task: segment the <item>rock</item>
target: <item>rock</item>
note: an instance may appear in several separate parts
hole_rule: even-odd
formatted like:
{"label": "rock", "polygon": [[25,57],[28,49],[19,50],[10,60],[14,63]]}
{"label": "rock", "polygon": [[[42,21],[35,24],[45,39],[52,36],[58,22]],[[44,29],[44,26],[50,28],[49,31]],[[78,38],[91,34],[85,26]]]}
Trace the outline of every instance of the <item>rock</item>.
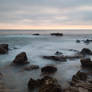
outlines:
{"label": "rock", "polygon": [[57,80],[51,77],[47,76],[44,77],[40,79],[34,80],[35,79],[30,79],[28,83],[28,87],[30,91],[31,90],[35,88],[39,88],[39,91],[37,92],[62,92],[62,88],[61,87],[58,83]]}
{"label": "rock", "polygon": [[57,55],[62,55],[63,53],[58,51],[54,54]]}
{"label": "rock", "polygon": [[0,47],[0,54],[4,54],[7,53],[7,50],[3,48]]}
{"label": "rock", "polygon": [[31,35],[37,35],[37,36],[41,34],[38,33],[35,33]]}
{"label": "rock", "polygon": [[56,36],[63,36],[63,33],[52,33],[49,35]]}
{"label": "rock", "polygon": [[57,70],[58,69],[54,66],[49,65],[44,67],[41,69],[41,71],[43,74],[48,73],[55,73]]}
{"label": "rock", "polygon": [[29,71],[35,69],[39,69],[39,66],[37,65],[33,65],[26,67],[23,69]]}
{"label": "rock", "polygon": [[0,47],[5,49],[8,50],[8,44],[0,44]]}
{"label": "rock", "polygon": [[66,61],[66,58],[63,56],[43,56],[43,58],[48,59],[50,59],[56,61]]}
{"label": "rock", "polygon": [[76,40],[77,43],[80,43],[80,40]]}
{"label": "rock", "polygon": [[60,86],[61,85],[49,84],[47,85],[43,85],[39,90],[39,92],[63,92]]}
{"label": "rock", "polygon": [[92,62],[90,58],[85,58],[87,59],[81,59],[80,61],[82,66],[85,67],[92,67]]}
{"label": "rock", "polygon": [[8,44],[0,44],[0,54],[4,54],[8,52]]}
{"label": "rock", "polygon": [[87,48],[83,48],[80,53],[84,55],[88,55],[86,54],[91,55],[92,55],[92,51],[91,50]]}
{"label": "rock", "polygon": [[39,80],[35,80],[31,78],[28,83],[28,89],[32,90],[36,88],[40,87],[40,80],[38,79]]}
{"label": "rock", "polygon": [[23,53],[18,54],[15,58],[13,62],[13,63],[19,65],[26,64],[30,63],[26,60],[28,60],[27,56],[25,52],[21,52]]}
{"label": "rock", "polygon": [[87,79],[87,74],[83,72],[78,71],[72,78],[72,82],[73,81],[77,82],[79,80],[86,81]]}

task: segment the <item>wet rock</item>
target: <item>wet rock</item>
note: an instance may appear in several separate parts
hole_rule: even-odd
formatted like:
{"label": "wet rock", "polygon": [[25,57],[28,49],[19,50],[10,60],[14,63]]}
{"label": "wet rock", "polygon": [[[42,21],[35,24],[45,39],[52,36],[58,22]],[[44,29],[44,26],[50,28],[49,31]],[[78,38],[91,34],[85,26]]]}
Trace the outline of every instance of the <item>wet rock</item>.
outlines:
{"label": "wet rock", "polygon": [[80,61],[82,66],[85,67],[92,67],[92,62],[90,58],[85,58],[87,59],[81,59]]}
{"label": "wet rock", "polygon": [[55,73],[57,70],[58,69],[54,66],[49,65],[44,67],[41,69],[41,71],[43,74],[48,73]]}
{"label": "wet rock", "polygon": [[76,40],[77,43],[80,43],[80,40]]}
{"label": "wet rock", "polygon": [[88,55],[86,54],[91,55],[92,55],[92,51],[91,50],[87,48],[83,48],[80,53],[84,55]]}
{"label": "wet rock", "polygon": [[8,52],[8,44],[0,44],[0,54],[4,54]]}
{"label": "wet rock", "polygon": [[0,54],[4,54],[7,53],[7,50],[3,48],[0,48]]}
{"label": "wet rock", "polygon": [[0,44],[0,47],[5,49],[8,50],[8,44]]}
{"label": "wet rock", "polygon": [[28,89],[32,90],[36,88],[40,87],[40,79],[36,80],[35,80],[31,78],[28,82]]}
{"label": "wet rock", "polygon": [[87,80],[87,74],[83,72],[78,71],[72,78],[73,79],[71,80],[76,82],[80,80],[85,81]]}
{"label": "wet rock", "polygon": [[25,52],[21,52],[23,53],[18,54],[15,58],[13,62],[13,63],[19,65],[26,64],[30,63],[26,60],[28,60],[27,56]]}
{"label": "wet rock", "polygon": [[51,77],[47,76],[44,77],[40,79],[34,80],[35,79],[30,79],[28,83],[28,87],[30,91],[31,90],[35,88],[39,88],[39,91],[37,92],[62,92],[62,88],[61,87],[58,83],[57,80]]}
{"label": "wet rock", "polygon": [[35,33],[31,35],[37,35],[37,36],[41,34],[38,33]]}
{"label": "wet rock", "polygon": [[48,59],[50,59],[56,61],[66,61],[66,58],[63,56],[43,56],[43,58]]}
{"label": "wet rock", "polygon": [[56,36],[63,36],[63,33],[52,33],[49,35]]}
{"label": "wet rock", "polygon": [[63,53],[58,51],[54,54],[57,55],[62,55]]}
{"label": "wet rock", "polygon": [[32,66],[25,67],[24,70],[31,71],[29,70],[39,69],[39,66],[37,65],[30,65]]}

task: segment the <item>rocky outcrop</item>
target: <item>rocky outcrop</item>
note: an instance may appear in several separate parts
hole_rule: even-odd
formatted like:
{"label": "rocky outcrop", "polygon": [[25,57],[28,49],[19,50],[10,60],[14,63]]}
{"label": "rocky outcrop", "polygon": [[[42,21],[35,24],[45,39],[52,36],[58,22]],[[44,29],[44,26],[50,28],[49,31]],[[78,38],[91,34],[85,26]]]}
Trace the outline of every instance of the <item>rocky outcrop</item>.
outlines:
{"label": "rocky outcrop", "polygon": [[58,83],[57,80],[51,77],[47,76],[46,76],[41,79],[39,79],[35,80],[31,78],[28,83],[28,86],[29,90],[32,90],[36,88],[40,88],[38,89],[39,91],[37,92],[62,92],[62,88],[61,87]]}
{"label": "rocky outcrop", "polygon": [[91,50],[87,48],[83,48],[80,53],[84,55],[92,55],[92,51]]}
{"label": "rocky outcrop", "polygon": [[88,58],[84,59],[86,58],[80,60],[82,66],[85,67],[92,67],[92,62],[90,58]]}
{"label": "rocky outcrop", "polygon": [[54,36],[63,36],[63,33],[52,33],[49,35]]}
{"label": "rocky outcrop", "polygon": [[0,54],[4,54],[8,52],[8,44],[0,44]]}
{"label": "rocky outcrop", "polygon": [[29,63],[28,60],[27,56],[25,52],[21,52],[23,53],[18,54],[15,58],[13,62],[13,63],[18,65],[27,64]]}
{"label": "rocky outcrop", "polygon": [[48,73],[55,73],[57,70],[58,69],[54,66],[49,65],[44,67],[41,69],[41,71],[43,74]]}

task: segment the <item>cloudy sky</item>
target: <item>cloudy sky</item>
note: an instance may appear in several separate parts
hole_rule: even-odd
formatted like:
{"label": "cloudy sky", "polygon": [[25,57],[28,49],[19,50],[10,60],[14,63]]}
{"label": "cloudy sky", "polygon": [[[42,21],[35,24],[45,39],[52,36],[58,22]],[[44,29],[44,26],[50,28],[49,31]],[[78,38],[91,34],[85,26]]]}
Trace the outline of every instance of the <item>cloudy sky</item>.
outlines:
{"label": "cloudy sky", "polygon": [[69,29],[73,28],[78,29],[82,28],[85,29],[92,29],[92,0],[0,0],[0,29],[64,29]]}

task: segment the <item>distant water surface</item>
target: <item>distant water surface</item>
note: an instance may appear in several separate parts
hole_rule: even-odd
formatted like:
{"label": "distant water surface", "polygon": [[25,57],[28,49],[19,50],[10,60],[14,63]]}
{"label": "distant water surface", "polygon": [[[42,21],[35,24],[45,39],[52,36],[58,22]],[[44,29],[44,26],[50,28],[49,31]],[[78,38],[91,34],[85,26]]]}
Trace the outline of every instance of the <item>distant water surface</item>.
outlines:
{"label": "distant water surface", "polygon": [[85,30],[82,29],[78,30],[0,30],[0,35],[5,34],[29,34],[38,33],[43,34],[47,34],[55,32],[58,32],[66,34],[92,34],[92,30]]}

